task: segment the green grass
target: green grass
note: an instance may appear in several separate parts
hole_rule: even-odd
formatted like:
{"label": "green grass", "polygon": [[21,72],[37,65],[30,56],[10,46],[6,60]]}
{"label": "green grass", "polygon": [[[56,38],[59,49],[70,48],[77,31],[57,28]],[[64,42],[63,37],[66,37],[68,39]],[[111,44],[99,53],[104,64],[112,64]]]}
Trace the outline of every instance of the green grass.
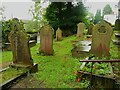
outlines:
{"label": "green grass", "polygon": [[[3,63],[8,61],[12,61],[12,52],[10,51],[2,51],[4,52],[0,52],[1,56],[2,55],[2,59],[0,59],[1,60],[3,61],[0,61],[1,62]],[[1,53],[2,53],[3,54],[1,54]]]}
{"label": "green grass", "polygon": [[[76,77],[75,72],[78,70],[81,63],[78,61],[82,58],[77,59],[72,57],[71,55],[72,45],[71,41],[76,40],[81,40],[79,39],[78,39],[74,36],[70,36],[65,38],[61,41],[58,41],[58,42],[54,40],[53,45],[54,51],[54,55],[52,56],[44,56],[37,54],[40,44],[38,44],[35,46],[31,48],[31,54],[33,59],[35,63],[38,63],[38,72],[34,74],[32,74],[34,79],[40,81],[44,81],[44,87],[47,88],[85,88],[89,85],[89,81],[85,80],[84,80],[80,82],[76,82]],[[2,53],[2,62],[6,62],[11,60],[12,59],[12,55],[11,51],[6,51]],[[110,52],[112,54],[111,57],[114,58],[118,56],[115,54],[117,49],[112,43],[111,46],[112,44]],[[40,88],[37,86],[32,86],[35,88]],[[80,39],[83,40],[83,38]]]}
{"label": "green grass", "polygon": [[0,79],[1,77],[0,82],[0,84],[2,84],[6,82],[6,81],[11,79],[12,78],[21,74],[27,70],[23,68],[19,69],[21,68],[17,69],[13,68],[10,68],[5,71],[0,73]]}
{"label": "green grass", "polygon": [[[31,49],[32,56],[34,60],[34,62],[38,63],[39,71],[36,73],[34,75],[35,78],[41,81],[42,80],[44,80],[46,86],[44,87],[51,88],[67,88],[80,87],[80,84],[80,83],[75,82],[75,80],[76,76],[75,76],[74,72],[76,72],[79,68],[80,63],[79,63],[78,59],[73,58],[71,55],[71,51],[72,47],[71,40],[73,40],[76,38],[73,36],[69,37],[68,37],[63,40],[64,41],[56,42],[54,40],[54,55],[52,56],[44,56],[38,55],[36,54],[37,50],[38,47],[39,49],[39,45],[36,46],[32,48]],[[81,86],[82,88],[83,86],[83,85]]]}

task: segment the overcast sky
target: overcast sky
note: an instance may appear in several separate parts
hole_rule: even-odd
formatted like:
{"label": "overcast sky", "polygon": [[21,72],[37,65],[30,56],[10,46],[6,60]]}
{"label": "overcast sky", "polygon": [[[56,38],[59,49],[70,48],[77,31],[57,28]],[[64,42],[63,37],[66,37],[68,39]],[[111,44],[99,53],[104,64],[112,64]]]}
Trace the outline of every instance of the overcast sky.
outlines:
{"label": "overcast sky", "polygon": [[[32,5],[33,7],[34,2],[31,1],[33,0],[0,0],[0,6],[4,6],[5,8],[4,16],[5,16],[7,20],[13,17],[16,17],[20,19],[28,20],[32,19],[32,16],[29,12],[28,14],[28,10],[29,10]],[[115,9],[115,4],[116,6],[119,0],[86,0],[86,1],[85,5],[91,8],[89,10],[93,13],[95,14],[97,9],[103,9],[106,4],[110,4],[114,11],[117,11],[117,9]],[[0,18],[1,20],[1,16]]]}

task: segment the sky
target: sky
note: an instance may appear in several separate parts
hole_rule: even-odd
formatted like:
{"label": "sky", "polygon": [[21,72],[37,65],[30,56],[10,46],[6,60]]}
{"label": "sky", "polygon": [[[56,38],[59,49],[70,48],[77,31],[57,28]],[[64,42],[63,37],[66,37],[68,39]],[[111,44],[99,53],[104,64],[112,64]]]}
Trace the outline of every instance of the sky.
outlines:
{"label": "sky", "polygon": [[[20,19],[28,20],[32,19],[32,16],[29,12],[30,7],[34,5],[34,2],[31,0],[0,0],[0,7],[3,6],[5,7],[4,17],[5,15],[6,19],[7,20],[11,18],[16,17]],[[97,9],[101,9],[102,10],[106,4],[110,4],[114,11],[118,11],[117,10],[115,7],[115,4],[116,6],[119,0],[86,0],[85,5],[90,8],[88,9],[94,14],[95,14]],[[1,16],[0,19],[1,21]]]}
{"label": "sky", "polygon": [[116,12],[118,11],[116,7],[114,6],[117,5],[119,0],[86,0],[88,1],[84,4],[87,6],[88,6],[90,11],[94,14],[96,13],[97,9],[101,9],[101,12],[105,6],[105,5],[109,4],[112,8],[113,11]]}

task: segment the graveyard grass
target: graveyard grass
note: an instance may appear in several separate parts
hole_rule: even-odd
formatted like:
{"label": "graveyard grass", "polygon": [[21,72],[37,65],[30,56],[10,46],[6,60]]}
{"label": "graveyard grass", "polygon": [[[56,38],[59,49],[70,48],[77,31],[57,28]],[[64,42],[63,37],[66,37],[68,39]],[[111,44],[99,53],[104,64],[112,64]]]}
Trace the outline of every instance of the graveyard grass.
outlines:
{"label": "graveyard grass", "polygon": [[[80,59],[73,58],[71,54],[71,49],[73,48],[71,42],[72,40],[76,40],[76,39],[75,35],[72,36],[64,38],[62,41],[55,41],[54,39],[53,45],[54,51],[54,55],[52,56],[44,56],[37,54],[39,46],[39,44],[31,48],[31,52],[34,63],[38,63],[38,72],[31,75],[33,76],[29,79],[28,79],[26,83],[30,83],[29,82],[33,83],[33,79],[35,80],[34,85],[27,85],[27,87],[34,88],[40,88],[38,87],[47,88],[84,88],[88,87],[89,83],[89,81],[85,80],[83,80],[79,82],[75,81],[76,79],[76,74],[75,74],[78,69],[79,71],[79,67],[81,63],[79,61]],[[8,62],[12,60],[12,55],[11,51],[6,51],[2,53],[2,63],[4,63]],[[112,58],[117,57],[115,53],[115,52],[117,49],[113,45],[111,46],[113,50],[110,51],[112,56],[111,56]],[[21,83],[24,84],[24,82]]]}

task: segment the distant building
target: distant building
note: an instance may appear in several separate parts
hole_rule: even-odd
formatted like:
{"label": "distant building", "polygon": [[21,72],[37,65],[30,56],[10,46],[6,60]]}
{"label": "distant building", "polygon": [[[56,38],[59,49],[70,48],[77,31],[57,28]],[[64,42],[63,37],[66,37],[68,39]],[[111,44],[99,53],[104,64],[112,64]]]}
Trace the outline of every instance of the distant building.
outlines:
{"label": "distant building", "polygon": [[108,15],[104,15],[104,20],[105,20],[112,24],[113,26],[115,23],[116,18],[117,20],[117,15],[115,14],[110,14]]}

